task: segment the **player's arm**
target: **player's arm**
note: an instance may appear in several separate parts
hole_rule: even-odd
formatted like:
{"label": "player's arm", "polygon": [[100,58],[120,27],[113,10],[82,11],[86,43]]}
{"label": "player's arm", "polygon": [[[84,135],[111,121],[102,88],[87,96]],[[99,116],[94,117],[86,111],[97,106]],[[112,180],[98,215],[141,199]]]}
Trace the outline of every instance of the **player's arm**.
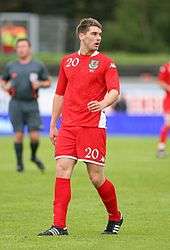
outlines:
{"label": "player's arm", "polygon": [[101,101],[92,101],[88,103],[88,108],[91,112],[95,112],[100,111],[113,104],[118,98],[119,94],[118,90],[113,89],[111,90],[106,94],[105,98]]}
{"label": "player's arm", "polygon": [[113,104],[117,100],[119,96],[120,87],[119,80],[119,76],[116,67],[114,63],[110,61],[107,66],[105,74],[105,80],[107,89],[107,93],[104,98],[103,100],[99,101],[95,100],[88,103],[88,108],[91,112],[95,112],[100,111]]}
{"label": "player's arm", "polygon": [[53,101],[52,112],[51,120],[50,125],[50,138],[52,143],[55,144],[57,135],[58,135],[58,131],[56,127],[57,122],[61,114],[63,104],[64,96],[67,85],[67,78],[64,71],[62,63],[61,64],[59,72],[58,80],[56,89]]}
{"label": "player's arm", "polygon": [[7,91],[8,87],[8,82],[4,80],[1,78],[0,79],[0,85],[3,90]]}
{"label": "player's arm", "polygon": [[32,84],[32,88],[36,90],[37,89],[42,88],[46,88],[50,87],[51,83],[51,79],[49,78],[46,80],[42,80],[40,81],[38,80],[31,83]]}
{"label": "player's arm", "polygon": [[162,88],[167,91],[169,92],[170,90],[170,85],[166,83],[168,78],[169,78],[169,72],[167,71],[167,67],[168,66],[164,65],[160,67],[160,70],[158,76],[158,83],[161,87]]}
{"label": "player's arm", "polygon": [[49,78],[46,80],[39,80],[33,81],[31,82],[32,88],[36,90],[37,89],[42,88],[46,88],[50,87],[51,83],[51,79]]}
{"label": "player's arm", "polygon": [[11,83],[10,80],[9,68],[7,64],[6,66],[3,73],[1,78],[0,79],[0,87],[6,92],[8,92],[8,94],[13,95],[15,94],[15,89],[13,88]]}
{"label": "player's arm", "polygon": [[51,142],[55,145],[57,134],[58,136],[58,131],[56,127],[56,124],[61,114],[62,107],[63,103],[63,96],[56,94],[55,94],[53,99],[52,112],[51,120],[50,125],[50,138]]}
{"label": "player's arm", "polygon": [[12,85],[10,81],[5,81],[7,80],[0,79],[0,84],[1,88],[11,96],[15,96],[16,94],[16,90]]}
{"label": "player's arm", "polygon": [[48,71],[44,64],[41,64],[41,69],[38,75],[34,74],[31,74],[30,77],[31,85],[32,83],[32,88],[36,90],[37,89],[42,88],[46,88],[50,87],[51,83],[51,79],[48,74]]}
{"label": "player's arm", "polygon": [[159,80],[158,83],[161,87],[162,88],[167,91],[170,92],[170,85],[168,84],[164,81]]}
{"label": "player's arm", "polygon": [[51,83],[51,79],[49,77],[48,79],[40,82],[40,87],[45,88],[46,88],[50,87]]}

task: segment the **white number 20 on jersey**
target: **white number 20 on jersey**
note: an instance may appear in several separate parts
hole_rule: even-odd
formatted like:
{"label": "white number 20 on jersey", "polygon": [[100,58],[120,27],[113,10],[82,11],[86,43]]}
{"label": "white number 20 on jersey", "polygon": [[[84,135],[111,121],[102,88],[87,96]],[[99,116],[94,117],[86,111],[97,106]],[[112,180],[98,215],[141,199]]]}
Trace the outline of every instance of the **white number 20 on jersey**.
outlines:
{"label": "white number 20 on jersey", "polygon": [[70,67],[71,66],[76,67],[79,63],[79,58],[68,58],[66,62],[67,62],[66,65],[66,67]]}

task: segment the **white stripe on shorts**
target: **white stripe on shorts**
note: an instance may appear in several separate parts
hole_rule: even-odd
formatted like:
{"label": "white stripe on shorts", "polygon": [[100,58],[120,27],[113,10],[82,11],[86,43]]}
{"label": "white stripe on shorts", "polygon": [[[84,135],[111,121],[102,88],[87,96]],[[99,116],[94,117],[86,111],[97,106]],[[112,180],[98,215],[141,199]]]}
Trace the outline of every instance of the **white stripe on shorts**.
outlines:
{"label": "white stripe on shorts", "polygon": [[55,159],[66,158],[77,160],[77,158],[73,156],[67,155],[59,155],[61,156],[56,156]]}
{"label": "white stripe on shorts", "polygon": [[97,165],[104,166],[105,164],[104,163],[100,163],[95,161],[84,159],[79,159],[77,160],[82,161],[96,164]]}

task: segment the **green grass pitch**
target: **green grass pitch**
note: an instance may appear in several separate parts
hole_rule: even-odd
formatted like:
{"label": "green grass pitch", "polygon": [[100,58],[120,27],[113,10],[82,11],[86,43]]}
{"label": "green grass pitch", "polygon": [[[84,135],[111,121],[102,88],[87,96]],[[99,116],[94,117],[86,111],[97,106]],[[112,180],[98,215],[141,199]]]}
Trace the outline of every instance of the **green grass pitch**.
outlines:
{"label": "green grass pitch", "polygon": [[[60,237],[42,238],[35,236],[41,231],[48,228],[51,224],[52,220],[52,210],[53,188],[55,169],[55,161],[53,158],[53,150],[48,138],[44,136],[41,140],[41,146],[38,153],[47,166],[47,170],[45,174],[41,174],[29,160],[30,155],[28,138],[24,143],[24,158],[26,171],[22,174],[16,173],[15,168],[15,160],[13,152],[13,145],[11,137],[0,137],[0,249],[27,249],[42,249],[44,250],[49,249],[98,250],[113,249],[144,250],[170,249],[170,156],[165,159],[156,159],[155,153],[157,138],[137,138],[111,137],[108,141],[108,152],[106,173],[116,186],[121,209],[124,215],[124,223],[118,236],[107,235],[101,235],[107,221],[107,216],[103,206],[95,190],[88,180],[85,165],[80,163],[76,165],[75,171],[72,178],[72,200],[69,208],[68,219],[69,236]],[[168,144],[168,149],[170,153],[170,144]]]}

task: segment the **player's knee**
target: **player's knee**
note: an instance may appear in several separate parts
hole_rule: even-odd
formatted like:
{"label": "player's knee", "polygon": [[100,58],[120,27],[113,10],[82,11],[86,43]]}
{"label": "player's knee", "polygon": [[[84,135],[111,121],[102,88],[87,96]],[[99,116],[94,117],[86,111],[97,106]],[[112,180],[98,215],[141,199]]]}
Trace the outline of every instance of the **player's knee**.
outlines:
{"label": "player's knee", "polygon": [[90,179],[93,185],[97,188],[100,186],[101,186],[101,185],[103,181],[103,177],[97,174],[92,174],[94,175],[90,175]]}
{"label": "player's knee", "polygon": [[23,139],[23,133],[21,132],[16,132],[15,135],[15,142],[18,143],[22,143]]}
{"label": "player's knee", "polygon": [[62,178],[70,178],[71,176],[71,171],[67,165],[62,162],[58,162],[57,165],[56,169],[56,173],[57,177]]}
{"label": "player's knee", "polygon": [[39,141],[39,135],[38,131],[31,131],[30,134],[30,138],[32,142],[35,142]]}

